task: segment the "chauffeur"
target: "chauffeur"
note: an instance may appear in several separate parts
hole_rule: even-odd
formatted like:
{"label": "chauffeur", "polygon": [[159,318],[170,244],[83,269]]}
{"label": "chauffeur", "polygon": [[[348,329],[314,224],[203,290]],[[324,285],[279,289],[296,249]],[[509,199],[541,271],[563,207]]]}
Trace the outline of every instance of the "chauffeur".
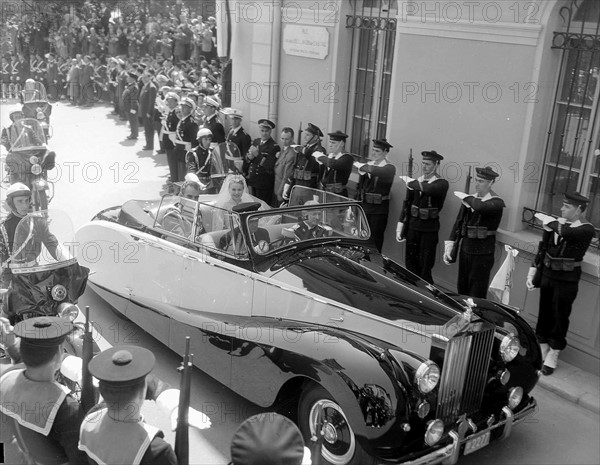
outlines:
{"label": "chauffeur", "polygon": [[358,170],[360,177],[358,185],[357,197],[362,203],[371,231],[371,236],[378,250],[381,252],[389,213],[389,206],[390,192],[396,172],[395,166],[387,161],[386,157],[392,145],[385,139],[373,140],[373,146],[371,154],[371,160],[367,163],[354,162]]}
{"label": "chauffeur", "polygon": [[180,106],[181,108],[181,118],[177,125],[175,135],[176,139],[175,144],[175,156],[177,163],[177,178],[173,182],[183,181],[186,172],[185,157],[187,152],[198,145],[197,137],[198,129],[198,124],[193,120],[192,115],[196,107],[192,99],[185,97],[181,100]]}
{"label": "chauffeur", "polygon": [[344,153],[345,143],[348,135],[339,130],[328,134],[329,138],[328,148],[330,153],[327,157],[323,154],[319,155],[317,151],[313,155],[321,165],[319,187],[323,190],[341,195],[347,197],[348,194],[346,186],[351,173],[354,160],[350,154]]}
{"label": "chauffeur", "polygon": [[[79,448],[87,454],[89,463],[100,464],[177,465],[177,459],[171,446],[163,439],[164,434],[157,428],[145,423],[140,411],[145,399],[155,399],[161,410],[169,415],[173,429],[177,422],[177,410],[179,399],[179,390],[173,389],[150,374],[155,364],[155,356],[147,349],[136,346],[116,346],[95,356],[89,364],[89,372],[99,380],[99,390],[105,402],[94,407],[83,420],[80,431]],[[201,429],[210,427],[210,420],[202,413],[189,408],[189,425]]]}
{"label": "chauffeur", "polygon": [[435,258],[438,241],[438,232],[440,228],[439,213],[442,209],[449,186],[449,182],[439,176],[437,169],[443,156],[433,150],[421,152],[423,158],[422,165],[423,175],[416,180],[406,176],[400,176],[400,179],[406,183],[407,188],[414,191],[411,204],[406,203],[397,227],[397,240],[402,241],[400,235],[406,222],[406,259],[405,263],[408,270],[416,274],[426,281],[433,284],[433,280],[431,271],[435,263]]}
{"label": "chauffeur", "polygon": [[252,190],[252,194],[269,204],[272,202],[275,175],[274,170],[275,164],[277,160],[277,154],[280,150],[279,145],[275,142],[271,136],[271,132],[275,127],[275,123],[267,119],[262,119],[257,122],[260,128],[261,137],[254,140],[245,158],[243,170],[246,174],[247,184]]}
{"label": "chauffeur", "polygon": [[67,390],[55,381],[55,374],[61,365],[63,353],[61,344],[74,327],[71,321],[65,318],[51,317],[39,317],[25,320],[14,327],[14,335],[20,337],[20,356],[23,362],[4,373],[0,379],[0,391],[2,402],[0,402],[2,443],[9,444],[13,435],[17,438],[17,444],[27,459],[26,463],[46,464],[85,463],[86,457],[77,447],[80,426],[83,416],[79,402],[69,394]]}
{"label": "chauffeur", "polygon": [[309,122],[307,127],[304,131],[302,135],[304,146],[296,148],[298,152],[292,175],[287,181],[284,187],[282,196],[285,201],[289,200],[289,195],[291,188],[295,185],[317,188],[319,179],[319,164],[312,155],[316,152],[325,153],[325,151],[321,144],[321,138],[323,134],[320,128]]}
{"label": "chauffeur", "polygon": [[[457,288],[458,293],[480,298],[486,298],[489,285],[490,273],[494,263],[495,239],[496,231],[500,223],[505,202],[490,189],[499,175],[489,167],[484,168],[476,168],[475,185],[476,195],[471,195],[457,191],[453,193],[463,202],[450,236],[450,240],[445,242],[444,262],[449,266],[454,247],[461,247],[458,251],[458,260],[459,264]],[[456,245],[455,240],[461,238],[460,245]]]}
{"label": "chauffeur", "polygon": [[[536,335],[541,347],[544,360],[542,371],[544,375],[551,375],[557,366],[559,354],[567,345],[566,337],[569,325],[569,318],[573,304],[578,292],[578,285],[581,275],[581,262],[595,234],[594,226],[586,221],[583,215],[590,201],[585,196],[575,193],[566,193],[561,210],[561,217],[557,219],[551,216],[538,213],[535,216],[542,221],[545,231],[532,267],[529,271],[526,284],[529,290],[540,287],[540,299]],[[538,278],[534,278],[538,270]]]}

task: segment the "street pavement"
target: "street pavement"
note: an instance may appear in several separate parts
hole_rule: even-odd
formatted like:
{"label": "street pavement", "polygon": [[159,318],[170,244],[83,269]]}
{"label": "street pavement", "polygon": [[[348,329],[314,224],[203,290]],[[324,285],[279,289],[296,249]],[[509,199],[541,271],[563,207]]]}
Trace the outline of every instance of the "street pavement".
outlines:
{"label": "street pavement", "polygon": [[[142,129],[138,141],[125,140],[129,132],[126,123],[111,115],[111,108],[103,105],[82,108],[57,101],[52,114],[53,136],[49,144],[57,154],[57,169],[49,175],[55,183],[55,194],[50,207],[68,211],[76,230],[103,209],[120,204],[130,199],[157,199],[162,192],[168,173],[165,155],[156,155],[157,143],[154,152],[141,150],[145,142]],[[598,440],[600,436],[598,377],[563,363],[552,377],[542,377],[534,392],[541,409],[535,418],[515,428],[513,435],[507,442],[495,444],[462,459],[461,463],[512,463],[527,464],[598,463],[600,455]],[[195,368],[192,379],[192,406],[211,416],[213,425],[210,430],[199,431],[191,430],[190,436],[192,464],[224,464],[228,462],[230,441],[238,425],[246,418],[261,411],[259,407],[244,400]],[[156,374],[177,388],[179,382],[178,367],[180,360],[178,356],[139,328],[120,317],[92,291],[88,290],[80,300],[80,306],[90,305],[94,321],[102,333],[97,340],[102,349],[118,343],[134,343],[151,349],[157,357]],[[163,429],[169,442],[174,443],[169,422],[150,401],[143,409],[147,421]],[[0,107],[0,125],[9,125],[8,113],[19,105],[4,102]]]}

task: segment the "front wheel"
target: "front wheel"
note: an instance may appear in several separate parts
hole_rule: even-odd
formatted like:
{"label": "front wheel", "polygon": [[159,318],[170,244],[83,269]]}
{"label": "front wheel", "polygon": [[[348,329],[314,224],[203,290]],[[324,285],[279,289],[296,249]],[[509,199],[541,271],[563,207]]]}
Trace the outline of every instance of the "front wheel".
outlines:
{"label": "front wheel", "polygon": [[354,433],[342,408],[325,389],[317,384],[313,384],[302,392],[299,404],[298,423],[305,440],[305,444],[312,444],[311,438],[316,435],[317,427],[317,414],[319,406],[323,406],[323,425],[324,431],[323,446],[321,452],[324,462],[331,465],[365,465],[373,462],[372,458],[368,457],[356,441]]}

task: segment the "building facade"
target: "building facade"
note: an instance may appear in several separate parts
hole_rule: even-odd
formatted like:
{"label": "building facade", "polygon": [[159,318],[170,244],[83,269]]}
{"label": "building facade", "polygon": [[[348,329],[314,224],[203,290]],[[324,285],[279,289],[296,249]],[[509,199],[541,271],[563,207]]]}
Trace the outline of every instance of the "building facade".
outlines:
{"label": "building facade", "polygon": [[[578,190],[591,199],[586,216],[596,227],[600,227],[600,84],[600,2],[593,0],[557,0],[478,2],[374,0],[312,1],[264,0],[231,0],[219,3],[218,20],[229,25],[231,35],[232,83],[231,103],[245,113],[245,128],[258,135],[257,120],[266,117],[278,124],[274,136],[286,125],[297,131],[311,122],[328,132],[339,129],[350,135],[346,148],[356,155],[368,156],[373,138],[386,137],[393,146],[389,158],[399,173],[406,174],[410,149],[415,153],[415,177],[419,175],[420,151],[434,149],[445,156],[440,172],[451,184],[450,191],[464,191],[469,168],[491,166],[501,175],[493,190],[507,202],[498,236],[497,270],[505,256],[504,243],[519,250],[509,304],[522,308],[522,316],[535,326],[540,292],[526,292],[526,274],[541,236],[532,215],[537,211],[558,215],[564,190]],[[600,356],[600,263],[597,237],[585,258],[581,283],[571,320],[569,346],[560,358],[598,374]],[[404,245],[395,242],[395,227],[405,193],[403,183],[394,183],[384,253],[403,262]],[[443,265],[441,245],[433,275],[437,284],[455,291],[457,267]],[[440,245],[449,236],[460,202],[450,193],[441,215]]]}

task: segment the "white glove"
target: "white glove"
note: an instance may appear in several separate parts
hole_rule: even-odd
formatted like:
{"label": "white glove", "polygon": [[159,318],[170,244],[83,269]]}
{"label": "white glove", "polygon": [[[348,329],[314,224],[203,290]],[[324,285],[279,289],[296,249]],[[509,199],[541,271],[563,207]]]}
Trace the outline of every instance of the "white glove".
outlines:
{"label": "white glove", "polygon": [[559,217],[555,220],[560,224],[566,224],[567,220],[566,219],[562,217]]}
{"label": "white glove", "polygon": [[135,114],[138,112],[136,110],[132,109],[130,111],[131,114]]}
{"label": "white glove", "polygon": [[199,184],[200,184],[200,181],[198,177],[195,173],[187,173],[184,178],[185,181],[190,182],[195,182]]}
{"label": "white glove", "polygon": [[312,465],[312,456],[311,451],[308,447],[304,446],[304,451],[303,458],[301,464],[302,465]]}
{"label": "white glove", "polygon": [[397,242],[401,242],[405,241],[405,238],[402,238],[401,235],[403,228],[404,224],[402,222],[398,222],[397,224],[396,231],[396,238]]}
{"label": "white glove", "polygon": [[446,265],[451,265],[451,255],[453,251],[454,245],[454,241],[444,241],[444,251],[443,260]]}
{"label": "white glove", "polygon": [[319,164],[323,164],[324,161],[320,159],[323,157],[327,158],[327,157],[324,153],[320,152],[316,151],[318,152],[314,152],[312,155]]}
{"label": "white glove", "polygon": [[289,194],[291,189],[291,185],[288,183],[287,182],[284,186],[282,194],[282,199],[286,201],[289,200]]}
{"label": "white glove", "polygon": [[454,191],[454,195],[460,199],[461,201],[465,199],[465,198],[470,196],[471,195],[458,191]]}
{"label": "white glove", "polygon": [[555,221],[555,218],[549,215],[547,215],[538,212],[533,216],[542,222],[543,226],[546,231],[551,231],[552,229],[547,226],[550,222]]}
{"label": "white glove", "polygon": [[353,164],[359,171],[360,172],[361,172],[361,168],[365,165],[367,164],[365,163],[363,163],[355,161]]}
{"label": "white glove", "polygon": [[533,284],[533,279],[535,275],[537,270],[534,266],[530,267],[527,274],[526,285],[527,289],[530,291],[535,289],[534,285]]}
{"label": "white glove", "polygon": [[[172,431],[175,431],[177,426],[179,399],[180,391],[177,389],[168,389],[160,394],[156,400],[156,403],[163,412],[170,417]],[[211,422],[208,416],[190,407],[188,410],[188,425],[198,429],[206,429],[210,428]]]}
{"label": "white glove", "polygon": [[416,179],[406,176],[399,176],[399,177],[403,182],[407,184],[415,180]]}

